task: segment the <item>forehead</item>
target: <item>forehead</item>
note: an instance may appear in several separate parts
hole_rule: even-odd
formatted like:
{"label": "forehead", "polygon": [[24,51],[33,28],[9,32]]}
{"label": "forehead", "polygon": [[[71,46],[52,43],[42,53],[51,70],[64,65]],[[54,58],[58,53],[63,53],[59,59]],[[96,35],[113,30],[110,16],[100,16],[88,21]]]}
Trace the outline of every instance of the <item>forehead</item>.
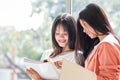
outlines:
{"label": "forehead", "polygon": [[82,27],[86,26],[83,24],[85,24],[84,20],[80,19],[79,21]]}
{"label": "forehead", "polygon": [[62,24],[58,24],[56,27],[56,30],[62,30],[67,31],[67,27],[66,26]]}
{"label": "forehead", "polygon": [[83,26],[87,25],[85,26],[89,25],[87,22],[81,19],[79,20],[81,25]]}

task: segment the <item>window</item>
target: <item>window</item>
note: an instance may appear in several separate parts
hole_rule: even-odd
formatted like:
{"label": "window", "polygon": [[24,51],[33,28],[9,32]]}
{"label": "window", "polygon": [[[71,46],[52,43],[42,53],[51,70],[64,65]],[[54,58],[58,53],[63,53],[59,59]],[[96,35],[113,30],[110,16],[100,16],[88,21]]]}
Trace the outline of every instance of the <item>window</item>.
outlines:
{"label": "window", "polygon": [[[44,50],[49,49],[52,47],[51,40],[51,27],[53,20],[59,13],[63,13],[66,12],[66,1],[64,0],[2,0],[4,1],[0,1],[0,11],[1,9],[0,18],[0,37],[1,35],[0,42],[0,75],[2,72],[2,75],[4,71],[6,72],[3,77],[0,77],[0,80],[9,80],[7,79],[11,77],[4,76],[7,74],[11,75],[11,68],[15,70],[17,74],[17,79],[15,78],[14,80],[24,79],[25,78],[29,78],[25,73],[22,61],[22,57],[26,57],[39,60]],[[4,69],[6,70],[3,70]]]}
{"label": "window", "polygon": [[109,20],[111,25],[112,25],[112,29],[113,28],[115,32],[119,37],[120,39],[120,28],[119,30],[120,26],[120,17],[119,19],[120,15],[120,7],[119,9],[120,5],[119,0],[113,0],[115,1],[107,0],[72,0],[72,14],[75,18],[79,17],[75,14],[78,14],[80,10],[82,10],[87,4],[91,3],[95,3],[99,5],[104,9],[105,13],[107,13],[107,16]]}

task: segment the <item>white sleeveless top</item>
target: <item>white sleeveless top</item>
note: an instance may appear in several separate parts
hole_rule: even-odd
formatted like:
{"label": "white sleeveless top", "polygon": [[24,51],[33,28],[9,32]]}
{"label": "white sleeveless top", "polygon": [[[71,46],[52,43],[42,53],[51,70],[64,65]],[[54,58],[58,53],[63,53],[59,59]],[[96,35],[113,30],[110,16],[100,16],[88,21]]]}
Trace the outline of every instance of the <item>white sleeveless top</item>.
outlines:
{"label": "white sleeveless top", "polygon": [[[58,61],[64,59],[65,59],[71,62],[76,63],[75,55],[75,51],[72,51],[64,55],[58,55],[55,57],[51,59],[54,61]],[[52,49],[50,50],[45,51],[45,54],[44,52],[41,58],[41,62],[42,61],[46,59],[51,58],[49,57],[50,55],[53,51]],[[81,51],[80,53],[82,53]]]}

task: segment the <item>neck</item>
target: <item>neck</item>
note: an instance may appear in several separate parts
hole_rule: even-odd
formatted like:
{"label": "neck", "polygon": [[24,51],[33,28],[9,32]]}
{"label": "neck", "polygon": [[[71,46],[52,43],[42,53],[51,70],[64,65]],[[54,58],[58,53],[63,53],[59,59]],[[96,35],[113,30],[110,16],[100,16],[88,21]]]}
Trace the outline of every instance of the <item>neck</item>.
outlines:
{"label": "neck", "polygon": [[101,41],[108,35],[101,35],[103,36],[98,36],[99,40]]}
{"label": "neck", "polygon": [[70,54],[68,53],[72,51],[74,51],[70,49],[71,50],[66,50],[60,53],[60,55]]}
{"label": "neck", "polygon": [[62,52],[67,52],[71,50],[67,45],[66,47],[64,47]]}
{"label": "neck", "polygon": [[69,49],[71,48],[66,47],[62,49],[64,50],[59,54],[62,55],[69,53],[70,52],[74,50]]}

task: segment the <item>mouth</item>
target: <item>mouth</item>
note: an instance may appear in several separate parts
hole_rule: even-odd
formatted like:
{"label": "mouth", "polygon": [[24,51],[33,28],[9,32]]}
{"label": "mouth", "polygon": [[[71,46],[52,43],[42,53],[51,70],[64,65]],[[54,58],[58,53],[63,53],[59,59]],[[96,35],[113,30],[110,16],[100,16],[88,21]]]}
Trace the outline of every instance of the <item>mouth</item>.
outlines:
{"label": "mouth", "polygon": [[85,33],[89,36],[91,35],[89,33]]}
{"label": "mouth", "polygon": [[59,43],[65,43],[67,41],[65,40],[58,40]]}

